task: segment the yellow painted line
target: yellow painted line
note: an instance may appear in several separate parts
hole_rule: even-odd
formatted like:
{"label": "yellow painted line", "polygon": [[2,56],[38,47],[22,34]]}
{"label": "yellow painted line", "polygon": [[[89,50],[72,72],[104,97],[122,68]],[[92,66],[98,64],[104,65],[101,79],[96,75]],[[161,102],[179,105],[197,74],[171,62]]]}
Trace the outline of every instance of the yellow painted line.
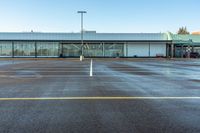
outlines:
{"label": "yellow painted line", "polygon": [[200,97],[35,97],[31,98],[31,97],[29,98],[0,98],[0,101],[22,101],[39,100],[191,100],[196,99],[200,100]]}

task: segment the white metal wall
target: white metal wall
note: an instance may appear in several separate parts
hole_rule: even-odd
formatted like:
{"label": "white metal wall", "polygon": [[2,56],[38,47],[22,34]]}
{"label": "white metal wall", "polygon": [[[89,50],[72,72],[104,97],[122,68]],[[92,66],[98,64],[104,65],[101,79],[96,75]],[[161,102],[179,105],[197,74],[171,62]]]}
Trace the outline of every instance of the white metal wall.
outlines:
{"label": "white metal wall", "polygon": [[142,57],[156,57],[158,55],[166,56],[166,43],[162,43],[158,42],[160,43],[155,42],[145,43],[139,43],[133,42],[135,43],[127,43],[126,48],[127,46],[126,50],[127,48],[127,52],[126,56],[129,57],[135,57],[133,56]]}
{"label": "white metal wall", "polygon": [[133,56],[142,57],[148,57],[149,55],[149,44],[147,43],[128,43],[127,47],[128,51],[128,55],[126,56],[131,57],[135,57]]}
{"label": "white metal wall", "polygon": [[150,43],[150,56],[153,57],[158,56],[156,55],[161,55],[166,56],[166,43]]}

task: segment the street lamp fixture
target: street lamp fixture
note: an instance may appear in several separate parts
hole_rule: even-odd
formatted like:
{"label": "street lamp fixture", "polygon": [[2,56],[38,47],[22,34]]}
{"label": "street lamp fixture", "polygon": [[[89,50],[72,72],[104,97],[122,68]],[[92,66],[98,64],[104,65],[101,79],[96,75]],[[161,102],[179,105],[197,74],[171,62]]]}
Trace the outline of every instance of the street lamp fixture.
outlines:
{"label": "street lamp fixture", "polygon": [[83,53],[83,48],[84,44],[83,39],[83,14],[88,13],[85,11],[78,11],[77,13],[81,14],[81,54],[80,58],[81,62],[84,56]]}

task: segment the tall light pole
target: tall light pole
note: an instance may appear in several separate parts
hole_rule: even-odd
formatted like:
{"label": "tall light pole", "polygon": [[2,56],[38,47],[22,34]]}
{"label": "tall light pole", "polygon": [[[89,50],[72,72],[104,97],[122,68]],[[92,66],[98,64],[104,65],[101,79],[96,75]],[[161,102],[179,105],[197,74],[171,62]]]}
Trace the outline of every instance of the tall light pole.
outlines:
{"label": "tall light pole", "polygon": [[77,13],[81,14],[81,55],[82,57],[80,58],[83,58],[83,44],[84,46],[83,39],[83,14],[88,12],[84,11],[78,11]]}

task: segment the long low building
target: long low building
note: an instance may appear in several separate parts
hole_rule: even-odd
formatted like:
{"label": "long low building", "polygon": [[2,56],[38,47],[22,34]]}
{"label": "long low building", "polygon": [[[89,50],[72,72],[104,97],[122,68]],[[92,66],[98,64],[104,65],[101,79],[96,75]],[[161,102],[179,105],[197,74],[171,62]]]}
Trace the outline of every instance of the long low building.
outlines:
{"label": "long low building", "polygon": [[49,33],[27,32],[24,33],[0,33],[0,57],[33,57],[37,58],[42,57],[79,57],[82,53],[86,57],[156,57],[160,56],[165,57],[173,57],[177,56],[181,57],[187,51],[187,47],[191,47],[193,51],[196,50],[200,53],[200,35],[174,35],[170,33],[103,33],[89,32],[85,32],[83,37],[84,41],[84,45],[81,45],[81,33]]}

